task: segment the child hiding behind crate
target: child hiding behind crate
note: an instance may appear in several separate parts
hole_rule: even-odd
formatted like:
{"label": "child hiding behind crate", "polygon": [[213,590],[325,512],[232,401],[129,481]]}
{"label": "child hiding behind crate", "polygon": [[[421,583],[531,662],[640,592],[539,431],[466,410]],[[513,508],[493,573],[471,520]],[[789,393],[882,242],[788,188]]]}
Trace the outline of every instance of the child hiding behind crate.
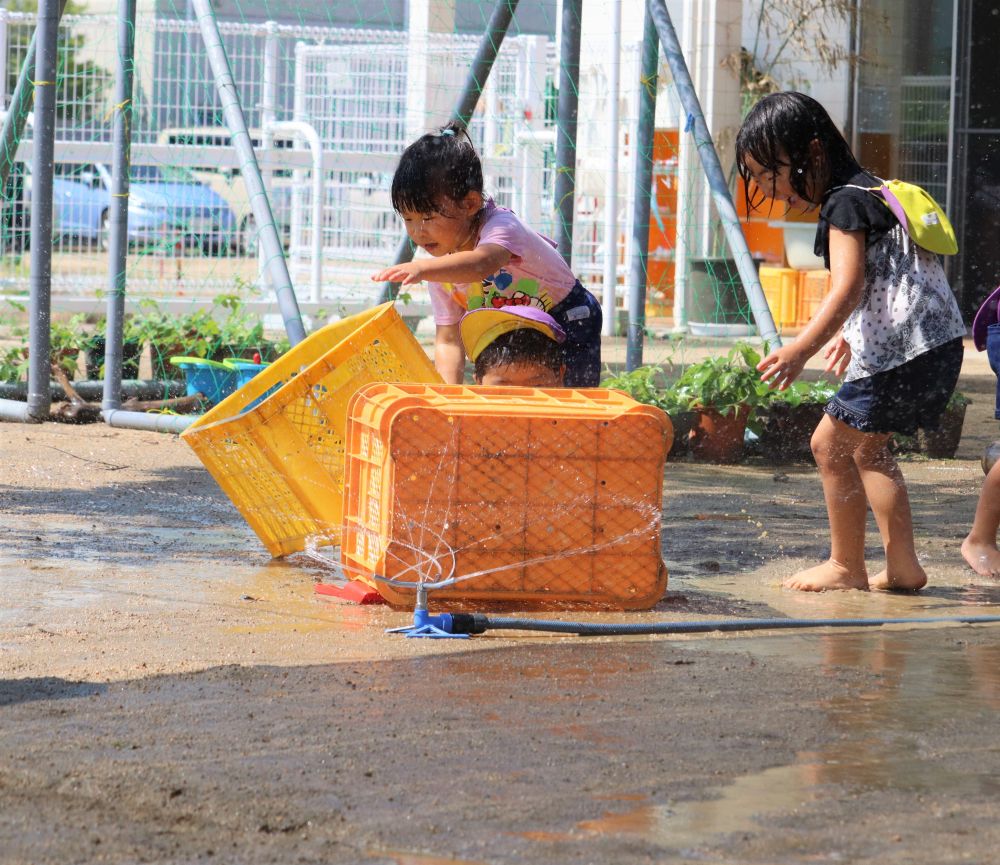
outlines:
{"label": "child hiding behind crate", "polygon": [[574,387],[597,387],[601,370],[601,307],[594,296],[582,286],[550,240],[524,224],[512,211],[498,206],[484,194],[482,164],[463,126],[453,123],[435,133],[425,134],[405,149],[392,181],[391,199],[394,209],[402,216],[409,239],[432,256],[390,266],[374,274],[372,279],[408,285],[427,281],[436,325],[434,364],[446,383],[462,384],[466,357],[459,330],[459,321],[468,310],[530,305],[550,314],[566,335],[560,347],[566,369],[565,384]]}
{"label": "child hiding behind crate", "polygon": [[565,332],[550,315],[535,307],[525,306],[495,308],[470,311],[460,321],[460,333],[465,352],[475,365],[474,377],[477,384],[493,386],[560,387],[564,384],[566,369],[561,347],[565,340]]}

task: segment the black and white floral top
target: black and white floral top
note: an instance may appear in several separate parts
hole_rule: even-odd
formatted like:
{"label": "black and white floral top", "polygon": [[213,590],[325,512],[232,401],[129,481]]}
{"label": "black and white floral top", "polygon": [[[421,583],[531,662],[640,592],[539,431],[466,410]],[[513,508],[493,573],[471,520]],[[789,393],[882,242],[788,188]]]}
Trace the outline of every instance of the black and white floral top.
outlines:
{"label": "black and white floral top", "polygon": [[938,255],[915,245],[879,196],[859,187],[879,186],[881,181],[866,172],[859,172],[834,184],[821,206],[815,250],[829,266],[829,227],[866,232],[865,284],[862,299],[843,325],[842,334],[851,349],[852,357],[845,375],[845,381],[867,377],[896,367],[952,340],[966,335],[966,328]]}

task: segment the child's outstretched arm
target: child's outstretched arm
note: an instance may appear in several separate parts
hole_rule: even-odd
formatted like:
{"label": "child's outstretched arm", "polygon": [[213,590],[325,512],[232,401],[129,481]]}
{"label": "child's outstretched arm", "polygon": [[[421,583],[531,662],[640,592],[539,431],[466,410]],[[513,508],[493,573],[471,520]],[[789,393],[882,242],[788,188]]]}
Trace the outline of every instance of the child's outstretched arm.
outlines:
{"label": "child's outstretched arm", "polygon": [[[800,375],[807,361],[826,343],[837,334],[850,314],[857,306],[863,294],[865,274],[865,231],[843,231],[831,226],[829,237],[831,268],[831,290],[801,333],[791,342],[772,352],[760,361],[757,368],[762,374],[761,378],[773,388],[784,390]],[[829,369],[839,365],[842,371],[845,364],[846,343],[837,343],[826,356],[830,359]]]}
{"label": "child's outstretched arm", "polygon": [[372,275],[373,281],[385,281],[407,285],[423,281],[447,283],[474,283],[492,275],[509,262],[512,254],[502,246],[486,243],[468,251],[455,252],[428,259],[421,259],[391,266]]}
{"label": "child's outstretched arm", "polygon": [[453,324],[443,325],[439,324],[436,328],[434,355],[434,364],[439,373],[447,384],[462,384],[464,379],[465,361],[466,357],[464,347],[461,339],[459,324]]}

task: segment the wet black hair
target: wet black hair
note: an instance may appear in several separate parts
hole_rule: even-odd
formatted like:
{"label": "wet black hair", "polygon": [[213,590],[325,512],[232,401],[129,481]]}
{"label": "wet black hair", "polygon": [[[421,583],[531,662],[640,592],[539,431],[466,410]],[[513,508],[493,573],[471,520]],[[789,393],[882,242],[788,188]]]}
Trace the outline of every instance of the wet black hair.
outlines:
{"label": "wet black hair", "polygon": [[550,337],[540,331],[530,328],[519,328],[502,334],[487,345],[478,356],[475,362],[475,377],[478,382],[491,370],[500,367],[525,364],[540,365],[559,374],[563,373],[564,362],[560,345]]}
{"label": "wet black hair", "polygon": [[394,175],[391,188],[391,204],[398,213],[405,211],[421,214],[440,212],[442,198],[460,203],[471,192],[483,193],[483,174],[480,159],[464,126],[453,121],[438,131],[421,136],[404,150]]}
{"label": "wet black hair", "polygon": [[[744,120],[736,138],[736,165],[745,183],[747,213],[759,208],[764,198],[763,193],[752,197],[752,175],[746,163],[748,155],[769,172],[777,172],[783,164],[789,164],[791,186],[800,198],[815,205],[821,202],[812,199],[827,192],[833,177],[846,173],[855,173],[861,169],[847,142],[821,104],[807,94],[791,91],[769,94],[755,104]],[[812,161],[810,149],[813,140],[820,144],[820,163]]]}

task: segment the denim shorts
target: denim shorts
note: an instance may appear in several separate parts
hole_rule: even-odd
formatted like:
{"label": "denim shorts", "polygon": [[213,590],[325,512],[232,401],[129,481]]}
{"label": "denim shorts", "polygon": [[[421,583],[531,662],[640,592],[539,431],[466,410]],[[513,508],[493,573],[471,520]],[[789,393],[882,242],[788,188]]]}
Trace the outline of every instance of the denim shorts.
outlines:
{"label": "denim shorts", "polygon": [[598,387],[601,376],[601,349],[602,309],[595,297],[578,281],[568,295],[548,312],[566,332],[566,338],[561,347],[566,370],[564,384],[568,387]]}
{"label": "denim shorts", "polygon": [[1000,420],[1000,323],[996,323],[988,326],[987,332],[986,349],[991,368],[998,377],[995,400],[995,418]]}
{"label": "denim shorts", "polygon": [[[880,433],[898,433],[912,437],[918,428],[934,430],[958,381],[964,350],[962,338],[957,338],[892,369],[867,377],[845,382],[826,406],[826,413],[863,432]],[[1000,356],[1000,335],[998,333],[997,348]]]}

